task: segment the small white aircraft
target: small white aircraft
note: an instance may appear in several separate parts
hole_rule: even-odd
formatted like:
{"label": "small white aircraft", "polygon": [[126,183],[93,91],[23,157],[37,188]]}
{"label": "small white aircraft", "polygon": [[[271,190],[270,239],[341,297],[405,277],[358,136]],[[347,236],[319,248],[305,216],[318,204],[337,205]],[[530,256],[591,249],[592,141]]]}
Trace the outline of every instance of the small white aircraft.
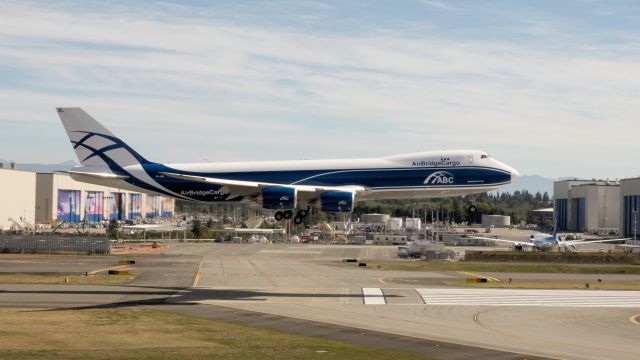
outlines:
{"label": "small white aircraft", "polygon": [[629,240],[628,238],[607,239],[593,240],[564,240],[559,236],[555,234],[538,233],[530,236],[529,241],[521,241],[495,238],[472,236],[470,238],[507,243],[511,244],[514,250],[518,251],[522,251],[525,247],[530,248],[535,251],[549,251],[554,249],[568,251],[576,251],[576,245],[595,243],[614,242]]}

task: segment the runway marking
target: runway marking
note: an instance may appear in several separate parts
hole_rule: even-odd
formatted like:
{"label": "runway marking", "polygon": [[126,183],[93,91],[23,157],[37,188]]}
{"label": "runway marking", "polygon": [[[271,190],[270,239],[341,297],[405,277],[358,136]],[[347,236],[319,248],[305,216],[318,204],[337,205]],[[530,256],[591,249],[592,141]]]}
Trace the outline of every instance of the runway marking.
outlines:
{"label": "runway marking", "polygon": [[261,250],[258,252],[263,253],[275,253],[294,254],[319,254],[322,252],[320,251],[309,251],[297,250],[299,251],[291,250]]}
{"label": "runway marking", "polygon": [[636,308],[640,307],[640,291],[577,290],[540,290],[518,289],[460,289],[438,288],[426,288],[422,289],[416,289],[427,305],[457,305],[480,306],[543,306],[566,307],[621,307]]}
{"label": "runway marking", "polygon": [[386,300],[383,293],[381,288],[362,288],[363,299],[364,305],[386,305]]}
{"label": "runway marking", "polygon": [[493,308],[485,308],[473,314],[473,321],[479,326],[485,329],[498,334],[510,337],[521,339],[530,339],[530,338],[517,335],[506,332],[492,327],[484,323],[480,320],[480,315],[492,309]]}
{"label": "runway marking", "polygon": [[201,268],[203,264],[204,260],[203,258],[199,264],[196,275],[195,276],[192,286],[193,287],[197,286],[197,283],[198,285],[201,274]]}
{"label": "runway marking", "polygon": [[255,264],[252,260],[248,260],[249,263],[257,270],[260,275],[264,278],[272,285],[274,289],[277,288],[278,285],[277,284],[270,276],[267,272],[263,270]]}
{"label": "runway marking", "polygon": [[350,299],[349,295],[350,293],[350,289],[348,288],[341,288],[341,292],[340,303],[343,304],[348,304],[350,303]]}
{"label": "runway marking", "polygon": [[629,319],[630,322],[636,325],[639,325],[640,327],[640,314],[637,314],[630,316]]}
{"label": "runway marking", "polygon": [[501,281],[497,278],[485,275],[470,272],[462,271],[455,271],[458,273],[463,275],[470,276],[478,278],[485,278],[489,280],[487,281],[492,281],[499,282]]}
{"label": "runway marking", "polygon": [[106,268],[89,271],[86,272],[87,275],[94,275],[100,272],[104,272],[104,271],[120,269],[129,267],[127,266],[129,265],[122,265],[118,266],[114,266]]}

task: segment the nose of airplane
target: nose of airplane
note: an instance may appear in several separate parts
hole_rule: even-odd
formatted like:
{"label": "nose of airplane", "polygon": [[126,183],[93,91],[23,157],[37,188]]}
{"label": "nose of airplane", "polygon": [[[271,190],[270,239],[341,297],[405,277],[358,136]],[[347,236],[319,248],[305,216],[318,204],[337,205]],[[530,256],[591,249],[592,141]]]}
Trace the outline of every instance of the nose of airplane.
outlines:
{"label": "nose of airplane", "polygon": [[513,168],[510,168],[511,178],[511,182],[515,181],[520,175],[518,171]]}
{"label": "nose of airplane", "polygon": [[520,175],[518,171],[512,167],[501,162],[494,160],[495,161],[496,161],[499,167],[500,168],[505,171],[509,172],[511,176],[511,182],[514,182]]}

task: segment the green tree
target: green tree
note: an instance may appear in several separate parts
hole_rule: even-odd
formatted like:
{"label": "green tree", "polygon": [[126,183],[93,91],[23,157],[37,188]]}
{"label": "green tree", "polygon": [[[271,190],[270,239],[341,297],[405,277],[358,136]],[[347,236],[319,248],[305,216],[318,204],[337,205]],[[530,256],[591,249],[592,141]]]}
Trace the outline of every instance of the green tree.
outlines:
{"label": "green tree", "polygon": [[109,221],[107,228],[107,238],[117,239],[118,237],[118,224],[117,220],[114,219]]}
{"label": "green tree", "polygon": [[198,219],[193,219],[192,222],[191,231],[195,238],[199,240],[201,237],[203,233],[203,229],[204,231],[201,221]]}

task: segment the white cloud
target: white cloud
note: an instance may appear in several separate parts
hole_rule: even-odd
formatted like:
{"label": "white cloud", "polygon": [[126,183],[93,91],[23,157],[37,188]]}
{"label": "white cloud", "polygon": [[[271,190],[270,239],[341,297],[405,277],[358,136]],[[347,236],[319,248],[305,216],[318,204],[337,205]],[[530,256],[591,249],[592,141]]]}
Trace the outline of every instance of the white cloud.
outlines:
{"label": "white cloud", "polygon": [[443,1],[431,0],[421,0],[420,2],[430,7],[440,10],[454,10],[457,8]]}

